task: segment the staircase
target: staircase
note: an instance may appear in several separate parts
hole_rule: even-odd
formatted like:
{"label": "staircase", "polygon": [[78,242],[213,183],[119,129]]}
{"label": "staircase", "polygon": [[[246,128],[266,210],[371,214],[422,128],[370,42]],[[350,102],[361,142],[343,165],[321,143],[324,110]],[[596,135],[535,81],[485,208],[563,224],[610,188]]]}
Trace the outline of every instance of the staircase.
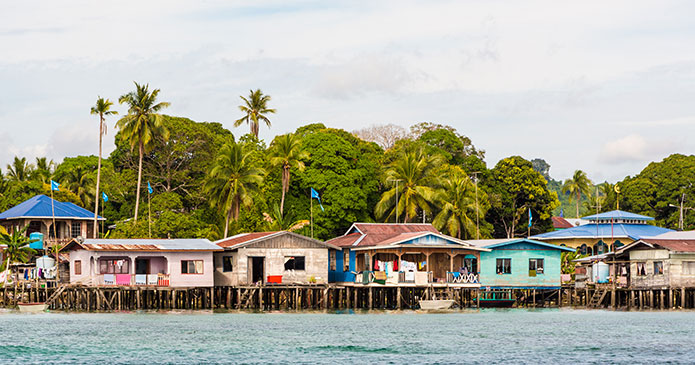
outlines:
{"label": "staircase", "polygon": [[588,303],[588,307],[592,308],[596,308],[601,306],[602,303],[608,292],[607,290],[597,288],[594,292]]}
{"label": "staircase", "polygon": [[65,284],[63,284],[54,291],[51,295],[45,302],[45,304],[50,305],[51,305],[54,300],[60,296],[67,287],[67,285]]}

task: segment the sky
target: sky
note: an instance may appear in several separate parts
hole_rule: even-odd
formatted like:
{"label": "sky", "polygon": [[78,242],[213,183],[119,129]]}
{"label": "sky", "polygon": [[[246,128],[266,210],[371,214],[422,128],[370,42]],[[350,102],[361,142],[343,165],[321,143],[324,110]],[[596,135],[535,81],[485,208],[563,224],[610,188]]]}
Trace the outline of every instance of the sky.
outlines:
{"label": "sky", "polygon": [[[580,168],[595,182],[615,182],[638,173],[648,164],[674,153],[695,154],[695,38],[695,3],[686,1],[384,1],[0,1],[0,166],[3,171],[14,156],[46,156],[58,162],[66,156],[97,154],[99,126],[89,111],[99,95],[113,100],[134,89],[133,80],[160,89],[160,100],[172,103],[164,113],[200,121],[220,122],[237,136],[248,132],[248,126],[234,128],[233,121],[241,117],[239,96],[257,88],[272,96],[272,127],[261,126],[260,137],[267,142],[302,125],[317,122],[351,131],[373,125],[392,123],[406,127],[424,120],[451,125],[485,151],[489,168],[505,157],[543,158],[551,165],[550,176],[563,180]],[[105,141],[105,154],[114,149],[115,117],[108,120],[110,128]],[[118,104],[114,108],[123,114],[127,107]]]}

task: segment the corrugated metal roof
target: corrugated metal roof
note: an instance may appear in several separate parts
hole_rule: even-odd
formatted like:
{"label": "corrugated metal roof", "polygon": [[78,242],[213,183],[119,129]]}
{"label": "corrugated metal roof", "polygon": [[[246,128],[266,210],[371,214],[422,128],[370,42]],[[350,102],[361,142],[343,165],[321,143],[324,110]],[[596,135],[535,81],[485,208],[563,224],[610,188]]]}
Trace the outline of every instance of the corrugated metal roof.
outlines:
{"label": "corrugated metal roof", "polygon": [[571,228],[575,226],[572,224],[564,218],[562,217],[558,217],[555,216],[551,217],[553,225],[555,229],[562,229]]}
{"label": "corrugated metal roof", "polygon": [[330,240],[326,241],[327,244],[331,244],[340,247],[349,247],[354,245],[357,240],[364,236],[362,234],[355,232],[357,233],[352,233],[342,236],[337,237]]}
{"label": "corrugated metal roof", "polygon": [[234,249],[246,246],[253,243],[284,235],[291,235],[328,247],[326,248],[338,249],[337,246],[292,232],[286,231],[275,231],[273,232],[259,232],[243,233],[224,239],[219,240],[213,243],[221,247],[229,249]]}
{"label": "corrugated metal roof", "polygon": [[464,241],[473,246],[493,249],[503,247],[511,244],[524,242],[548,248],[560,250],[563,251],[572,252],[576,251],[574,249],[530,239],[524,238],[513,238],[509,239],[496,239],[474,240],[470,240]]}
{"label": "corrugated metal roof", "polygon": [[[53,216],[52,206],[50,197],[43,195],[37,195],[1,213],[0,214],[0,220],[5,219],[21,218],[25,217],[34,218],[49,218]],[[61,202],[53,199],[53,207],[56,218],[68,219],[94,219],[94,212],[91,212],[70,202]],[[99,216],[100,221],[105,219]]]}
{"label": "corrugated metal roof", "polygon": [[369,234],[392,235],[409,232],[431,232],[440,233],[431,224],[405,223],[406,224],[386,223],[355,223],[352,225],[364,234]]}
{"label": "corrugated metal roof", "polygon": [[695,252],[695,239],[664,239],[646,238],[639,241],[647,243],[654,245],[660,246],[671,251],[680,252]]}
{"label": "corrugated metal roof", "polygon": [[605,219],[623,219],[646,220],[654,220],[654,218],[647,216],[637,214],[620,210],[611,211],[583,217],[582,219],[590,220]]}
{"label": "corrugated metal roof", "polygon": [[608,238],[612,237],[616,238],[627,237],[636,240],[645,237],[653,237],[667,232],[671,232],[672,230],[665,228],[644,224],[605,224],[588,224],[546,233],[535,235],[528,238],[540,240],[560,239],[581,238]]}
{"label": "corrugated metal roof", "polygon": [[108,251],[184,251],[188,250],[197,251],[209,251],[220,250],[220,248],[206,239],[87,239],[83,242],[78,244],[87,250]]}
{"label": "corrugated metal roof", "polygon": [[217,245],[225,248],[230,247],[250,241],[279,233],[279,231],[271,231],[269,232],[258,232],[242,233],[235,235],[231,237],[226,238],[213,242]]}

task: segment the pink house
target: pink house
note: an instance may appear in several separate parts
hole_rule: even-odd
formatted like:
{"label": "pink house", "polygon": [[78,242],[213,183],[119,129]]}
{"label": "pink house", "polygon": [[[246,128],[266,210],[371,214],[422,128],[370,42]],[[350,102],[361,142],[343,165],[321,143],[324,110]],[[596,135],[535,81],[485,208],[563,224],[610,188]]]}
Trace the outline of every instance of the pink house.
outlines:
{"label": "pink house", "polygon": [[63,248],[70,255],[70,283],[77,283],[94,286],[109,286],[113,285],[128,286],[208,287],[214,286],[213,252],[223,250],[206,239],[88,239],[79,241],[75,238]]}

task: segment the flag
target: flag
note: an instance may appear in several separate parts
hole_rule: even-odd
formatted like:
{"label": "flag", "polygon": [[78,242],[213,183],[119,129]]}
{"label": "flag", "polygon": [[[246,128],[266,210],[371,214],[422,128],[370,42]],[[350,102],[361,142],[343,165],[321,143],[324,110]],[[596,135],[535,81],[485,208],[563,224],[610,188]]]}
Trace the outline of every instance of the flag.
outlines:
{"label": "flag", "polygon": [[564,213],[563,208],[561,208],[560,217],[564,217]]}
{"label": "flag", "polygon": [[151,186],[149,180],[148,183],[148,193],[151,194],[153,193],[153,190]]}
{"label": "flag", "polygon": [[107,194],[104,193],[106,192],[102,192],[102,198],[104,202],[108,202],[109,199],[108,198]]}
{"label": "flag", "polygon": [[60,184],[52,180],[50,181],[51,183],[51,190],[54,191],[59,191],[59,186]]}
{"label": "flag", "polygon": [[532,225],[532,213],[530,207],[529,210],[529,216],[528,227],[530,228]]}
{"label": "flag", "polygon": [[311,189],[311,198],[316,198],[318,201],[323,212],[324,211],[325,211],[323,206],[322,205],[320,197],[318,192],[312,188]]}

